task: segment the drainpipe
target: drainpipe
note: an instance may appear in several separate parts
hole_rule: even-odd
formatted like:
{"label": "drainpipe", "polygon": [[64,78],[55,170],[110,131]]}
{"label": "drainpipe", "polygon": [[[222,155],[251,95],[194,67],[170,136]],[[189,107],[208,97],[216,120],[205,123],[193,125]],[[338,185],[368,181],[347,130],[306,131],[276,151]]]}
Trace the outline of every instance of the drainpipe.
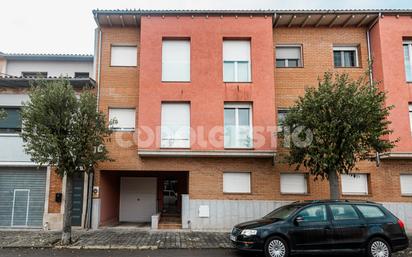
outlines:
{"label": "drainpipe", "polygon": [[[377,18],[374,21],[368,28],[366,33],[367,39],[368,54],[369,64],[372,64],[373,60],[372,61],[371,47],[370,32],[373,27],[374,27],[381,17],[381,13],[379,13]],[[373,76],[372,67],[373,66],[369,67],[369,74],[370,84],[372,87],[373,83]],[[376,167],[379,167],[380,165],[380,154],[381,153],[377,152],[375,157]]]}
{"label": "drainpipe", "polygon": [[91,171],[88,175],[88,181],[87,196],[86,215],[85,229],[89,229],[91,228],[92,220],[92,202],[93,198],[92,197],[92,193],[94,181],[94,171]]}
{"label": "drainpipe", "polygon": [[[381,13],[379,13],[378,16],[368,28],[366,32],[367,41],[368,55],[368,59],[370,63],[368,64],[372,64],[373,60],[372,61],[371,47],[370,32],[371,30],[374,26],[379,20],[381,17]],[[373,75],[372,68],[371,66],[369,70],[369,75],[370,83],[372,86],[373,79]]]}

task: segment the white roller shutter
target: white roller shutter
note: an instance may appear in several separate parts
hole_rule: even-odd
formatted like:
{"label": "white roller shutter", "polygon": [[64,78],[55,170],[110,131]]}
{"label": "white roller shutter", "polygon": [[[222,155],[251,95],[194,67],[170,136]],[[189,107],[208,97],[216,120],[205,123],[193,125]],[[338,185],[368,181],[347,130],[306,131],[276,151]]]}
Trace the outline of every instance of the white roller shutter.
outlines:
{"label": "white roller shutter", "polygon": [[250,178],[251,174],[250,172],[226,172],[224,173],[223,174],[223,192],[226,193],[251,193],[251,182]]}
{"label": "white roller shutter", "polygon": [[363,195],[369,194],[368,193],[368,178],[367,174],[356,174],[356,176],[355,177],[351,175],[341,175],[342,194]]}
{"label": "white roller shutter", "polygon": [[400,175],[400,177],[401,191],[402,195],[412,195],[412,173],[411,175],[407,174],[403,174],[405,175]]}
{"label": "white roller shutter", "polygon": [[281,174],[280,180],[281,182],[281,193],[286,194],[306,194],[307,192],[307,180],[305,174]]}
{"label": "white roller shutter", "polygon": [[135,46],[112,46],[111,49],[111,66],[137,66],[137,47]]}
{"label": "white roller shutter", "polygon": [[250,41],[248,40],[224,40],[223,45],[223,60],[226,61],[250,61]]}
{"label": "white roller shutter", "polygon": [[190,103],[162,103],[161,120],[161,147],[180,148],[186,148],[190,147]]}
{"label": "white roller shutter", "polygon": [[135,109],[131,108],[109,108],[109,120],[117,119],[117,123],[112,125],[111,128],[115,130],[134,130],[135,128]]}
{"label": "white roller shutter", "polygon": [[190,40],[163,40],[162,51],[162,81],[168,81],[185,82],[190,81]]}

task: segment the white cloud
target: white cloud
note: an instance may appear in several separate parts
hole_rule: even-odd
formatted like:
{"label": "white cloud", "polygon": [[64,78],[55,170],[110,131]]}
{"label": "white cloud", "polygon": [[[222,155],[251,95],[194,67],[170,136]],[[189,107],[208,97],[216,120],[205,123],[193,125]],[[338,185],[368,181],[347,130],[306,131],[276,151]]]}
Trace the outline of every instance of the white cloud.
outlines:
{"label": "white cloud", "polygon": [[0,11],[1,36],[0,45],[0,51],[5,52],[63,53],[92,53],[93,49],[94,31],[95,25],[91,11],[96,8],[103,9],[122,9],[126,8],[159,9],[330,9],[401,8],[412,8],[412,0],[293,0],[175,0],[117,0],[64,0],[13,0],[2,4]]}

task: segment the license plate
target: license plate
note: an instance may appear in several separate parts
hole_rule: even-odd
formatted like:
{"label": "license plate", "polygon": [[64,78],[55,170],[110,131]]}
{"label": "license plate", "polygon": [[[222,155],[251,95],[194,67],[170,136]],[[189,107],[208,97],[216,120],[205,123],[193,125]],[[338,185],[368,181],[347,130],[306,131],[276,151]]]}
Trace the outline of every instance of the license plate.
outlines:
{"label": "license plate", "polygon": [[236,241],[236,236],[232,235],[230,235],[230,240],[232,241]]}

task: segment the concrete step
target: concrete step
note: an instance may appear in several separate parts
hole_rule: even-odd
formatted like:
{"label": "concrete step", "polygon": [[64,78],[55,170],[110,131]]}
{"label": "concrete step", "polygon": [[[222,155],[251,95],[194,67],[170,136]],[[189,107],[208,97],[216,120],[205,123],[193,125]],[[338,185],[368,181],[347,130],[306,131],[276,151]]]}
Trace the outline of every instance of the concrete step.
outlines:
{"label": "concrete step", "polygon": [[180,229],[182,228],[182,224],[180,223],[159,223],[158,226],[159,229]]}

